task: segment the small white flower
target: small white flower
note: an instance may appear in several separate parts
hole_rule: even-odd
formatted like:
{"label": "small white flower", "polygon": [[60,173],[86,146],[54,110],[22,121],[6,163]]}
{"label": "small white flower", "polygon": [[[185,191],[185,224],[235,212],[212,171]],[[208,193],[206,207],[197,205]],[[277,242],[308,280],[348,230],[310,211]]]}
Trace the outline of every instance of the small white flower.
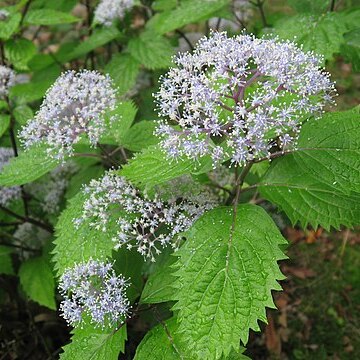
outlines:
{"label": "small white flower", "polygon": [[20,137],[26,149],[43,141],[49,145],[48,151],[49,155],[57,159],[63,160],[65,156],[71,156],[74,152],[73,145],[77,143],[83,135],[87,136],[91,144],[95,147],[104,129],[104,116],[106,111],[115,109],[116,99],[116,92],[113,86],[113,82],[107,75],[103,75],[96,71],[83,70],[77,73],[73,71],[69,71],[61,75],[50,88],[47,92],[44,101],[34,119],[30,120],[20,133]]}
{"label": "small white flower", "polygon": [[128,315],[130,307],[130,303],[126,295],[126,290],[129,285],[123,276],[117,276],[114,271],[111,264],[93,260],[84,263],[78,264],[72,268],[67,269],[61,277],[59,285],[60,292],[64,299],[61,304],[60,308],[62,315],[69,324],[73,326],[81,324],[84,320],[84,316],[90,317],[90,321],[97,326],[105,327],[109,326],[113,326],[120,321],[124,321]]}
{"label": "small white flower", "polygon": [[305,52],[294,43],[277,39],[258,39],[253,36],[244,34],[229,38],[226,33],[212,33],[209,38],[204,38],[199,41],[193,54],[185,53],[174,59],[175,64],[161,80],[160,90],[155,96],[161,120],[155,134],[161,138],[160,144],[171,159],[185,157],[196,159],[209,154],[213,159],[214,166],[229,158],[232,163],[243,165],[247,161],[268,156],[271,151],[296,144],[301,119],[321,114],[325,105],[332,102],[335,90],[328,74],[320,68],[321,58],[310,52]]}
{"label": "small white flower", "polygon": [[102,0],[96,8],[94,13],[94,17],[95,21],[106,26],[111,26],[114,20],[117,19],[122,20],[124,17],[127,11],[131,9],[134,5],[134,0]]}
{"label": "small white flower", "polygon": [[15,74],[13,70],[5,66],[1,65],[0,66],[0,99],[1,99],[8,95],[9,89],[9,88],[15,84]]}

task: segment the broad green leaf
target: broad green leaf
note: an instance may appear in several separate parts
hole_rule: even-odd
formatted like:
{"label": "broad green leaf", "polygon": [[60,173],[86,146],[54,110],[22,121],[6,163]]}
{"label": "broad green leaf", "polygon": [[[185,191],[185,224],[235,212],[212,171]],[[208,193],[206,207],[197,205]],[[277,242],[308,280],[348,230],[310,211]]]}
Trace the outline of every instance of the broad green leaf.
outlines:
{"label": "broad green leaf", "polygon": [[208,171],[212,168],[212,162],[210,157],[203,157],[197,162],[187,159],[175,161],[170,161],[158,146],[151,146],[135,156],[121,171],[121,175],[125,176],[135,185],[142,187],[148,186],[150,188],[154,186],[170,180],[184,174],[192,173],[196,174]]}
{"label": "broad green leaf", "polygon": [[100,140],[100,143],[117,144],[121,145],[125,141],[127,133],[133,122],[137,112],[137,108],[132,101],[125,101],[117,104],[116,108],[112,111],[106,114],[106,127],[104,135],[103,134]]}
{"label": "broad green leaf", "polygon": [[156,14],[147,24],[148,29],[153,30],[159,34],[163,34],[180,28],[188,24],[194,23],[206,20],[216,15],[216,13],[226,6],[230,4],[230,0],[210,0],[206,1],[190,0],[185,0],[180,2],[180,4],[177,8],[162,12],[161,14]]}
{"label": "broad green leaf", "polygon": [[204,214],[185,235],[187,240],[176,254],[179,258],[177,265],[178,271],[174,273],[178,278],[175,285],[178,289],[176,295],[177,303],[173,309],[178,310],[179,328],[178,332],[194,359],[219,359],[223,354],[227,357],[232,349],[239,350],[240,340],[245,344],[247,343],[249,330],[259,331],[258,319],[266,322],[266,307],[275,308],[270,291],[282,289],[277,281],[284,279],[276,262],[287,258],[279,248],[287,243],[270,217],[261,207],[248,204],[238,205],[235,220],[232,207],[219,207]]}
{"label": "broad green leaf", "polygon": [[0,245],[0,274],[14,275],[15,274],[13,266],[11,256],[12,251],[13,253],[13,249],[9,247]]}
{"label": "broad green leaf", "polygon": [[80,57],[96,49],[97,48],[102,46],[121,36],[121,33],[114,27],[102,27],[102,28],[95,30],[91,36],[84,41],[79,44],[73,51],[66,55],[60,60],[63,62],[67,62]]}
{"label": "broad green leaf", "polygon": [[16,14],[11,14],[7,20],[3,21],[0,22],[1,26],[0,27],[0,39],[6,40],[10,38],[17,30],[19,26],[21,19],[21,14],[19,13],[14,13]]}
{"label": "broad green leaf", "polygon": [[60,0],[62,1],[56,0],[36,0],[32,2],[31,7],[33,9],[42,9],[46,7],[48,9],[61,10],[59,11],[69,12],[76,5],[78,1],[76,0]]}
{"label": "broad green leaf", "polygon": [[80,226],[76,227],[73,220],[80,218],[83,210],[83,204],[85,200],[85,195],[81,191],[68,202],[67,208],[62,212],[56,225],[55,232],[56,238],[54,242],[55,246],[53,253],[53,259],[55,263],[55,268],[59,276],[68,268],[73,266],[76,263],[87,261],[92,258],[99,260],[103,260],[111,256],[114,244],[112,240],[117,228],[115,223],[108,227],[114,231],[103,232],[95,229],[89,225],[89,221],[84,221]]}
{"label": "broad green leaf", "polygon": [[60,24],[71,23],[79,21],[80,19],[68,13],[56,10],[50,9],[40,9],[38,10],[30,10],[25,17],[24,22],[31,25],[56,25]]}
{"label": "broad green leaf", "polygon": [[156,127],[156,121],[149,121],[143,120],[133,125],[127,132],[123,139],[122,143],[125,148],[136,152],[153,145],[157,144],[159,140],[155,135],[154,137],[154,131]]}
{"label": "broad green leaf", "polygon": [[117,360],[120,352],[124,353],[125,344],[127,337],[126,325],[122,326],[119,330],[95,328],[91,325],[86,325],[81,328],[77,328],[72,331],[71,343],[63,347],[64,352],[60,354],[60,360]]}
{"label": "broad green leaf", "polygon": [[176,7],[178,3],[178,0],[155,0],[152,5],[153,10],[158,11],[170,10]]}
{"label": "broad green leaf", "polygon": [[8,115],[0,114],[0,138],[3,135],[8,128],[10,123],[10,116]]}
{"label": "broad green leaf", "polygon": [[139,72],[140,63],[136,60],[129,54],[117,54],[112,57],[110,62],[105,66],[104,72],[109,74],[114,81],[117,87],[119,94],[122,95],[128,91],[135,85],[137,77]]}
{"label": "broad green leaf", "polygon": [[19,70],[28,70],[27,62],[34,56],[36,52],[36,48],[34,44],[29,40],[22,38],[14,40],[11,39],[6,42],[4,46],[6,58]]}
{"label": "broad green leaf", "polygon": [[55,295],[55,281],[50,267],[47,261],[41,257],[26,260],[21,266],[19,272],[20,283],[23,289],[29,298],[37,302],[41,305],[45,306],[53,310],[56,310]]}
{"label": "broad green leaf", "polygon": [[300,0],[302,1],[296,0],[288,0],[289,5],[294,8],[297,12],[301,13],[320,14],[326,12],[326,10],[328,10],[330,6],[330,2],[327,0]]}
{"label": "broad green leaf", "polygon": [[303,125],[300,134],[297,151],[273,162],[260,184],[260,192],[265,198],[279,206],[287,215],[294,224],[298,221],[305,227],[309,223],[315,228],[319,225],[327,229],[331,226],[338,228],[342,225],[351,226],[359,224],[360,218],[360,115],[354,111],[330,113],[319,120],[312,120]]}
{"label": "broad green leaf", "polygon": [[146,68],[151,69],[160,69],[165,68],[171,65],[171,58],[174,52],[169,40],[164,37],[158,35],[151,32],[143,32],[139,37],[131,39],[128,44],[128,50],[133,57],[139,62],[143,64]]}
{"label": "broad green leaf", "polygon": [[307,51],[311,50],[318,54],[324,55],[325,60],[332,59],[334,53],[338,53],[343,42],[343,34],[348,30],[343,15],[338,13],[333,12],[318,16],[310,15],[299,15],[285,18],[275,25],[276,34],[282,38],[294,40],[299,44],[303,44],[303,49]]}
{"label": "broad green leaf", "polygon": [[174,296],[174,289],[173,284],[176,278],[172,273],[173,271],[171,265],[175,262],[176,258],[173,256],[169,256],[168,261],[159,268],[152,274],[149,277],[142,292],[141,297],[141,303],[158,303],[165,302],[173,300]]}
{"label": "broad green leaf", "polygon": [[46,152],[46,146],[42,144],[40,145],[31,147],[29,150],[21,152],[18,157],[12,158],[7,165],[4,166],[0,174],[0,186],[5,186],[22,185],[33,181],[55,168],[59,165],[59,162],[49,157]]}
{"label": "broad green leaf", "polygon": [[182,360],[189,359],[184,346],[179,343],[175,333],[178,326],[175,318],[171,318],[151,329],[145,336],[137,348],[134,360],[147,360],[151,359],[162,360]]}
{"label": "broad green leaf", "polygon": [[142,255],[135,249],[129,250],[125,248],[122,248],[117,251],[113,251],[112,259],[115,260],[114,267],[117,274],[122,274],[125,278],[129,280],[130,287],[127,289],[126,294],[131,302],[136,300],[140,296],[143,285],[142,272],[142,268],[144,263],[144,259]]}

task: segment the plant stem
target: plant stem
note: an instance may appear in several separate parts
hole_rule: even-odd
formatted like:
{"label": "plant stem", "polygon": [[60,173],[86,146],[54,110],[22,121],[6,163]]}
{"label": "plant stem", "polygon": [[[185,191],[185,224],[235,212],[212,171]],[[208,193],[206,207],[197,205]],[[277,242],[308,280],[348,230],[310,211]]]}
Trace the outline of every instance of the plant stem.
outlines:
{"label": "plant stem", "polygon": [[11,210],[1,205],[0,204],[0,209],[7,213],[8,214],[22,221],[23,222],[27,222],[32,223],[32,224],[44,229],[45,230],[51,233],[53,233],[54,232],[52,226],[48,224],[42,222],[32,218],[28,216],[23,216],[19,214],[18,214]]}
{"label": "plant stem", "polygon": [[330,12],[333,12],[335,10],[335,6],[336,0],[331,0],[330,7]]}
{"label": "plant stem", "polygon": [[252,2],[251,0],[251,3],[259,9],[259,12],[261,17],[262,23],[264,27],[268,27],[268,25],[266,19],[264,10],[263,5],[265,1],[266,0],[256,0],[256,2]]}

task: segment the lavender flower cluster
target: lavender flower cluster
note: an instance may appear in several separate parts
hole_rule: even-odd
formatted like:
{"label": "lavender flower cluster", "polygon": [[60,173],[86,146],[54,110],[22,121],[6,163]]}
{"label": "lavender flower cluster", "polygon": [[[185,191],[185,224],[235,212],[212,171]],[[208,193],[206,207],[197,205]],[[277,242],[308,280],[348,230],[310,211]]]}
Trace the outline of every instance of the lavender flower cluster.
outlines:
{"label": "lavender flower cluster", "polygon": [[99,4],[95,10],[94,15],[94,20],[98,23],[102,24],[106,26],[111,26],[114,20],[118,19],[121,20],[123,19],[127,11],[131,9],[134,5],[134,0],[102,0]]}
{"label": "lavender flower cluster", "polygon": [[8,95],[9,88],[15,84],[15,74],[13,70],[5,66],[1,65],[0,66],[0,99],[2,99]]}
{"label": "lavender flower cluster", "polygon": [[155,261],[155,255],[161,252],[160,248],[170,243],[176,249],[178,242],[178,235],[189,228],[195,220],[207,210],[215,206],[216,202],[214,197],[209,197],[208,193],[194,195],[192,199],[181,199],[173,197],[163,201],[157,193],[151,198],[146,194],[142,194],[123,177],[110,170],[101,180],[93,180],[83,189],[88,198],[84,201],[82,217],[74,220],[77,226],[87,219],[91,219],[90,226],[104,232],[108,231],[108,225],[113,215],[115,210],[119,210],[116,222],[119,228],[113,239],[116,249],[125,246],[129,249],[136,247],[138,252],[151,261]]}
{"label": "lavender flower cluster", "polygon": [[326,104],[331,103],[335,90],[328,73],[320,69],[321,58],[310,52],[305,52],[290,41],[281,41],[277,39],[258,39],[251,35],[244,34],[229,38],[226,33],[212,33],[210,37],[201,39],[193,54],[187,53],[181,54],[174,60],[176,67],[170,69],[166,76],[162,78],[159,92],[154,95],[158,106],[160,120],[156,133],[161,139],[160,143],[171,159],[186,157],[196,159],[210,154],[215,165],[229,158],[233,164],[242,165],[248,161],[268,156],[276,149],[287,149],[296,146],[300,120],[319,115]]}
{"label": "lavender flower cluster", "polygon": [[127,317],[130,307],[130,303],[126,295],[126,290],[129,285],[126,279],[122,276],[117,276],[111,264],[94,260],[90,260],[86,263],[78,264],[72,268],[66,270],[60,280],[59,286],[60,292],[64,299],[60,306],[60,309],[64,318],[70,325],[75,326],[87,321],[88,318],[96,326],[106,327],[111,326],[123,321]]}
{"label": "lavender flower cluster", "polygon": [[[21,188],[18,186],[4,187],[0,186],[0,205],[5,206],[6,206],[12,201],[20,198],[21,196]],[[9,148],[0,147],[0,171],[9,161],[14,155],[13,149]]]}
{"label": "lavender flower cluster", "polygon": [[20,137],[25,148],[28,148],[43,141],[48,144],[48,154],[52,157],[56,159],[64,160],[65,156],[72,156],[74,151],[73,145],[79,142],[83,135],[87,136],[92,146],[96,146],[99,139],[104,130],[105,124],[104,116],[107,111],[115,109],[116,101],[116,92],[113,86],[112,80],[107,76],[95,71],[84,70],[77,73],[73,71],[69,71],[62,74],[48,90],[42,105],[34,119],[30,120],[20,133]]}

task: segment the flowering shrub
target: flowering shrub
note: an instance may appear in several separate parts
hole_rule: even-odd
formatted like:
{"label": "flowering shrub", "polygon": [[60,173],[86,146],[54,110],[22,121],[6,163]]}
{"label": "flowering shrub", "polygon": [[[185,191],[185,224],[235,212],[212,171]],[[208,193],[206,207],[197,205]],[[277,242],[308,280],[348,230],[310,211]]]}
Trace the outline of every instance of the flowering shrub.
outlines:
{"label": "flowering shrub", "polygon": [[[0,274],[19,277],[22,290],[19,296],[60,313],[72,332],[71,340],[58,351],[61,359],[117,359],[120,353],[127,359],[244,359],[250,330],[260,331],[259,321],[267,322],[266,308],[275,308],[271,291],[281,291],[282,274],[278,262],[285,259],[287,242],[281,231],[284,223],[327,230],[360,225],[360,132],[359,109],[341,104],[342,111],[334,111],[337,100],[335,54],[341,53],[341,59],[359,70],[358,49],[350,39],[357,26],[359,10],[339,5],[335,13],[334,0],[326,7],[312,7],[312,16],[298,4],[293,8],[300,13],[291,17],[283,13],[267,18],[266,12],[275,12],[266,1],[194,0],[170,1],[59,1],[27,0],[18,2],[10,1],[0,11],[0,221],[6,241],[0,244]],[[293,37],[300,23],[304,31]],[[338,34],[323,39],[322,33]]]}

